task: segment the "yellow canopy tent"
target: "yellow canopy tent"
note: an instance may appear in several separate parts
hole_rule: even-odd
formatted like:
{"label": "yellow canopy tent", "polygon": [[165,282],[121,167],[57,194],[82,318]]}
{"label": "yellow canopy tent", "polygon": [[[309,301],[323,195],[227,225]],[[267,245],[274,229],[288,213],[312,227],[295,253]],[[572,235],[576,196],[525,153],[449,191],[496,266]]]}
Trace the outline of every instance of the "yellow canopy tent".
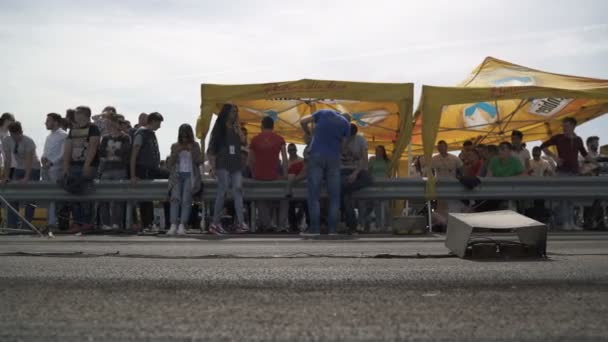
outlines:
{"label": "yellow canopy tent", "polygon": [[300,120],[320,109],[330,109],[350,113],[361,134],[367,138],[371,149],[378,145],[385,145],[387,152],[393,154],[391,166],[396,167],[400,157],[408,143],[411,134],[412,122],[413,84],[343,82],[304,79],[296,81],[263,84],[231,85],[201,84],[201,114],[198,120],[196,129],[198,138],[204,139],[209,131],[212,115],[218,112],[222,104],[229,103],[238,105],[240,119],[247,129],[250,137],[261,131],[260,125],[262,117],[269,116],[275,120],[275,130],[289,142],[304,144],[303,133],[300,128]]}
{"label": "yellow canopy tent", "polygon": [[[415,117],[416,126],[413,130],[412,143],[418,146],[422,144],[426,164],[429,165],[436,141],[445,140],[452,149],[459,149],[464,140],[473,140],[479,143],[494,144],[508,139],[512,130],[519,130],[523,132],[525,141],[543,140],[560,131],[560,119],[569,116],[575,117],[580,124],[608,112],[608,80],[604,80],[554,74],[536,70],[488,57],[472,74],[467,80],[457,87],[441,87],[423,86],[420,108]],[[434,197],[434,179],[430,180],[428,190],[429,197]]]}

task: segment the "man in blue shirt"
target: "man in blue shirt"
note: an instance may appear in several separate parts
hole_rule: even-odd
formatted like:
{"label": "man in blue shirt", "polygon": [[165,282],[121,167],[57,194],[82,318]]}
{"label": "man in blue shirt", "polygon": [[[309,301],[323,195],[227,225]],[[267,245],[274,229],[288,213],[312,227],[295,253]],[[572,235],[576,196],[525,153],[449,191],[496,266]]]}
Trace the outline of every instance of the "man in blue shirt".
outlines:
{"label": "man in blue shirt", "polygon": [[[319,200],[321,189],[321,183],[325,178],[329,200],[329,235],[336,235],[340,212],[340,192],[341,182],[340,173],[342,140],[350,136],[350,118],[347,114],[343,115],[336,111],[330,110],[319,110],[311,116],[301,120],[301,125],[305,133],[312,138],[309,153],[309,160],[307,170],[308,200],[308,208],[310,216],[310,225],[308,232],[302,233],[302,236],[313,237],[320,235],[320,204]],[[310,123],[314,123],[314,132],[311,133]]]}

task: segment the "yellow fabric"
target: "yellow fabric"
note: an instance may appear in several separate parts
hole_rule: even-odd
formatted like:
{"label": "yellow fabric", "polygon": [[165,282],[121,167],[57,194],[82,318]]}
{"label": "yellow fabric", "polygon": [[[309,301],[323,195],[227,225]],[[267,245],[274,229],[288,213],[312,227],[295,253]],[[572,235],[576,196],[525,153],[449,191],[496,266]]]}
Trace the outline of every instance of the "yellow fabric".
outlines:
{"label": "yellow fabric", "polygon": [[198,120],[196,130],[198,138],[204,139],[209,131],[212,115],[218,112],[224,102],[238,105],[240,121],[247,127],[249,138],[260,132],[261,119],[266,115],[275,118],[275,130],[289,142],[304,144],[303,132],[300,127],[300,120],[319,109],[332,109],[350,113],[361,134],[368,140],[371,153],[376,145],[384,145],[393,158],[391,168],[395,167],[410,139],[412,127],[413,84],[341,82],[304,79],[297,81],[262,84],[228,85],[201,84],[201,114]]}
{"label": "yellow fabric", "polygon": [[[513,130],[523,131],[525,141],[543,140],[561,131],[561,119],[568,116],[575,117],[580,124],[608,112],[608,80],[603,80],[562,75],[539,71],[488,57],[472,74],[467,80],[456,87],[439,87],[423,86],[420,107],[415,116],[415,126],[412,133],[412,143],[415,152],[424,152],[426,165],[430,165],[430,161],[437,141],[445,140],[452,150],[460,149],[463,141],[472,140],[477,143],[494,144],[510,139],[510,135]],[[434,179],[430,180],[426,193],[430,198],[434,197]]]}

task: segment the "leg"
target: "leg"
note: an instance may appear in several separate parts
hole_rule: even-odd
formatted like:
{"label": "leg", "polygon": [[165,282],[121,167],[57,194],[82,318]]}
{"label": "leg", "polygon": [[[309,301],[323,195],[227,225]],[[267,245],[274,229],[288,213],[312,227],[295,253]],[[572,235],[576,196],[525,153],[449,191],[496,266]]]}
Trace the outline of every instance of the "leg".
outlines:
{"label": "leg", "polygon": [[192,178],[189,173],[183,175],[183,179],[181,193],[182,197],[181,198],[181,219],[180,223],[181,223],[187,226],[190,220],[190,216],[192,209],[192,184],[191,186]]}
{"label": "leg", "polygon": [[325,173],[326,173],[327,189],[329,197],[329,220],[328,218],[329,233],[336,233],[339,219],[340,209],[340,189],[341,185],[340,166],[340,159],[330,160],[327,163]]}
{"label": "leg", "polygon": [[[25,218],[28,222],[32,222],[35,214],[35,210],[36,206],[34,201],[33,200],[28,202],[25,207]],[[40,180],[40,170],[38,169],[32,169],[31,172],[29,180],[31,182],[39,182]]]}
{"label": "leg", "polygon": [[286,229],[284,228],[289,228],[288,215],[289,201],[287,200],[280,200],[279,203],[278,223],[278,227],[281,228]]}
{"label": "leg", "polygon": [[[101,220],[101,224],[104,226],[111,226],[110,202],[101,202],[99,205],[99,215]],[[113,179],[113,175],[111,170],[104,170],[100,178],[102,180],[111,180]]]}
{"label": "leg", "polygon": [[258,213],[258,228],[262,230],[269,229],[271,226],[271,204],[267,201],[258,201],[258,207],[257,205]]}
{"label": "leg", "polygon": [[307,179],[308,201],[308,206],[310,218],[310,224],[308,232],[316,234],[320,233],[320,203],[319,201],[321,184],[323,176],[323,171],[321,161],[316,157],[310,157]]}
{"label": "leg", "polygon": [[[9,209],[7,209],[8,213],[7,217],[8,223],[9,228],[18,228],[19,226],[19,222],[20,222],[19,218],[14,212]],[[25,174],[25,170],[18,169],[14,169],[11,174],[10,176],[11,180],[16,181],[22,179]],[[10,204],[15,210],[19,211],[20,209],[20,203],[18,202],[11,202]]]}
{"label": "leg", "polygon": [[243,211],[243,194],[242,177],[242,173],[239,171],[232,173],[231,178],[232,184],[232,188],[234,203],[237,219],[239,224],[245,224],[244,216]]}
{"label": "leg", "polygon": [[170,221],[172,225],[176,225],[180,223],[179,220],[180,203],[182,196],[183,180],[180,174],[178,177],[177,183],[172,187],[171,191],[170,202],[171,202],[170,207]]}
{"label": "leg", "polygon": [[[112,205],[112,209],[111,214],[112,214],[111,221],[112,225],[119,226],[117,227],[122,227],[124,223],[125,218],[126,202],[115,201]],[[114,176],[114,180],[126,180],[126,170],[116,170]]]}
{"label": "leg", "polygon": [[217,186],[217,190],[214,208],[214,213],[212,221],[212,224],[220,224],[221,213],[223,212],[225,199],[225,194],[227,190],[228,184],[228,171],[223,169],[217,169],[216,172]]}

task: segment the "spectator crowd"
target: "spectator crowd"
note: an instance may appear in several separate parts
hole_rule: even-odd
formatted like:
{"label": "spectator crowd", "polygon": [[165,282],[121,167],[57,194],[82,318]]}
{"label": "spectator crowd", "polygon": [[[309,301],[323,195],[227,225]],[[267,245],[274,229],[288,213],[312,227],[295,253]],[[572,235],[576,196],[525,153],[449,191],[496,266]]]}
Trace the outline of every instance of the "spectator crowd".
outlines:
{"label": "spectator crowd", "polygon": [[[243,178],[266,182],[282,179],[288,180],[289,188],[284,199],[257,202],[255,232],[291,232],[313,237],[325,231],[330,235],[391,230],[389,201],[360,201],[352,196],[354,192],[372,184],[375,179],[391,178],[390,159],[384,146],[376,146],[374,156],[368,156],[368,142],[348,115],[331,110],[320,110],[300,121],[306,146],[301,157],[295,144],[287,142],[275,129],[272,117],[261,118],[261,132],[250,139],[240,119],[237,105],[223,104],[211,133],[205,159],[190,124],[181,124],[167,159],[162,159],[156,134],[165,119],[160,113],[142,113],[134,126],[112,106],[105,107],[101,113],[93,116],[90,107],[82,106],[68,110],[65,117],[53,112],[47,115],[45,124],[49,132],[40,156],[36,145],[13,114],[5,113],[0,117],[0,152],[3,182],[29,183],[42,180],[56,182],[72,193],[83,193],[94,179],[131,182],[135,186],[139,180],[168,179],[168,194],[166,203],[140,202],[132,210],[122,201],[103,203],[48,203],[45,230],[72,234],[97,232],[164,233],[168,235],[185,235],[189,226],[195,228],[198,217],[202,216],[198,205],[203,176],[217,179],[216,198],[210,210],[208,232],[217,235],[250,233],[251,229],[245,219],[249,206],[243,199]],[[576,120],[567,117],[563,121],[563,133],[552,137],[530,152],[526,147],[522,131],[512,131],[511,141],[492,146],[466,141],[459,156],[448,153],[448,143],[439,140],[430,168],[437,177],[475,178],[479,177],[554,176],[597,175],[604,170],[605,157],[599,153],[599,137],[589,137],[585,142],[575,134]],[[554,226],[566,230],[581,230],[572,201],[562,201],[553,206],[540,199],[529,203],[521,200],[511,205],[517,210],[539,219],[550,218]],[[438,229],[446,226],[448,212],[497,210],[509,205],[503,201],[436,201],[433,222]],[[604,225],[604,211],[600,201],[579,211],[584,228],[597,229]],[[289,197],[291,186],[306,179],[307,200],[294,200]],[[33,203],[10,203],[17,211],[25,205],[23,218],[31,223],[37,206]],[[7,210],[5,225],[11,229],[25,226],[13,210]],[[414,164],[422,175],[426,167],[419,157]],[[166,218],[161,225],[155,214],[160,209]],[[324,188],[328,195],[325,200],[320,197]],[[126,227],[126,222],[133,222],[132,227]]]}

